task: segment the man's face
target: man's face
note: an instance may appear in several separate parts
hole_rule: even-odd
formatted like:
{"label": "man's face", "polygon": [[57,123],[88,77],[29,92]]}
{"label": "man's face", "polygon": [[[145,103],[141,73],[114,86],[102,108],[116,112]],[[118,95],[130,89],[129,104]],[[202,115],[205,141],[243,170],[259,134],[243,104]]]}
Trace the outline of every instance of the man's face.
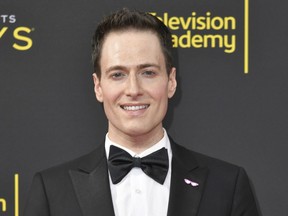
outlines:
{"label": "man's face", "polygon": [[175,78],[176,69],[172,68],[169,77],[167,73],[165,61],[158,37],[154,33],[147,31],[128,30],[119,32],[112,32],[108,34],[103,44],[100,62],[101,72],[101,79],[98,79],[97,75],[93,74],[96,96],[99,102],[103,102],[104,110],[108,119],[109,124],[108,132],[111,139],[116,141],[122,138],[132,137],[163,136],[162,121],[166,113],[168,104],[168,99],[174,95],[177,83]]}

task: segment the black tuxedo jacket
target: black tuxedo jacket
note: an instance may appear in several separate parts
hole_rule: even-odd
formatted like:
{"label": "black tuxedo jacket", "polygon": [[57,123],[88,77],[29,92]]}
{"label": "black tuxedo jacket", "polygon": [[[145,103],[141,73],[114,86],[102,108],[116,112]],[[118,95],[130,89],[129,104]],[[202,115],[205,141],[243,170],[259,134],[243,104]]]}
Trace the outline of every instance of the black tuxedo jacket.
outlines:
{"label": "black tuxedo jacket", "polygon": [[[254,198],[250,187],[248,178],[244,170],[241,168],[219,160],[208,157],[186,149],[174,143],[171,138],[171,146],[173,155],[172,160],[172,169],[168,216],[258,216]],[[36,174],[34,177],[29,197],[27,201],[24,216],[114,216],[113,204],[112,203],[104,144],[99,147],[99,148],[88,154],[70,162],[46,170]],[[200,185],[194,187],[185,183],[184,178],[198,183]]]}

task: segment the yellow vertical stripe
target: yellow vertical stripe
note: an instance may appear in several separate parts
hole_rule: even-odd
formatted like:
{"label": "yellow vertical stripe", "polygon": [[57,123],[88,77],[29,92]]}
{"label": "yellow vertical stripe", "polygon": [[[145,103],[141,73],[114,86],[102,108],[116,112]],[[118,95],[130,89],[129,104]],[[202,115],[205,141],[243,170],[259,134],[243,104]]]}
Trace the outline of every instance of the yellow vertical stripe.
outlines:
{"label": "yellow vertical stripe", "polygon": [[15,216],[19,216],[19,174],[15,174],[14,177],[14,193],[15,209]]}
{"label": "yellow vertical stripe", "polygon": [[244,8],[245,6],[244,13],[244,73],[247,74],[248,74],[249,68],[249,0],[245,0],[245,3]]}

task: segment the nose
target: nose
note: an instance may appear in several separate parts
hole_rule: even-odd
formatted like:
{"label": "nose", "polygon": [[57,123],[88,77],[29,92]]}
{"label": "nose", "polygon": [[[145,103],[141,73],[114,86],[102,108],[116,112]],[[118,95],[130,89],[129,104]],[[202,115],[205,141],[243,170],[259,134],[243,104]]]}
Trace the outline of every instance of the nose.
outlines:
{"label": "nose", "polygon": [[128,80],[127,78],[126,95],[132,97],[136,97],[142,95],[142,92],[141,83],[137,76],[138,75],[132,74],[130,74]]}

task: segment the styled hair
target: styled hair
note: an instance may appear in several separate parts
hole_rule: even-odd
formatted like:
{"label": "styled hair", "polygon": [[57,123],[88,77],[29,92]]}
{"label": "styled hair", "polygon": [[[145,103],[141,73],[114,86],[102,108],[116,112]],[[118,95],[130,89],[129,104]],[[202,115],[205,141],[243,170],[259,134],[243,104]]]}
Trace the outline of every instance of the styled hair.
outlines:
{"label": "styled hair", "polygon": [[165,60],[166,68],[168,74],[169,74],[173,65],[172,60],[172,38],[171,33],[164,23],[154,16],[148,13],[138,11],[134,10],[130,10],[126,8],[123,8],[104,18],[99,24],[93,36],[92,41],[92,60],[95,72],[100,79],[101,77],[101,73],[100,62],[102,47],[105,39],[110,32],[123,31],[131,29],[147,31],[150,31],[156,34],[159,39],[164,56]]}

